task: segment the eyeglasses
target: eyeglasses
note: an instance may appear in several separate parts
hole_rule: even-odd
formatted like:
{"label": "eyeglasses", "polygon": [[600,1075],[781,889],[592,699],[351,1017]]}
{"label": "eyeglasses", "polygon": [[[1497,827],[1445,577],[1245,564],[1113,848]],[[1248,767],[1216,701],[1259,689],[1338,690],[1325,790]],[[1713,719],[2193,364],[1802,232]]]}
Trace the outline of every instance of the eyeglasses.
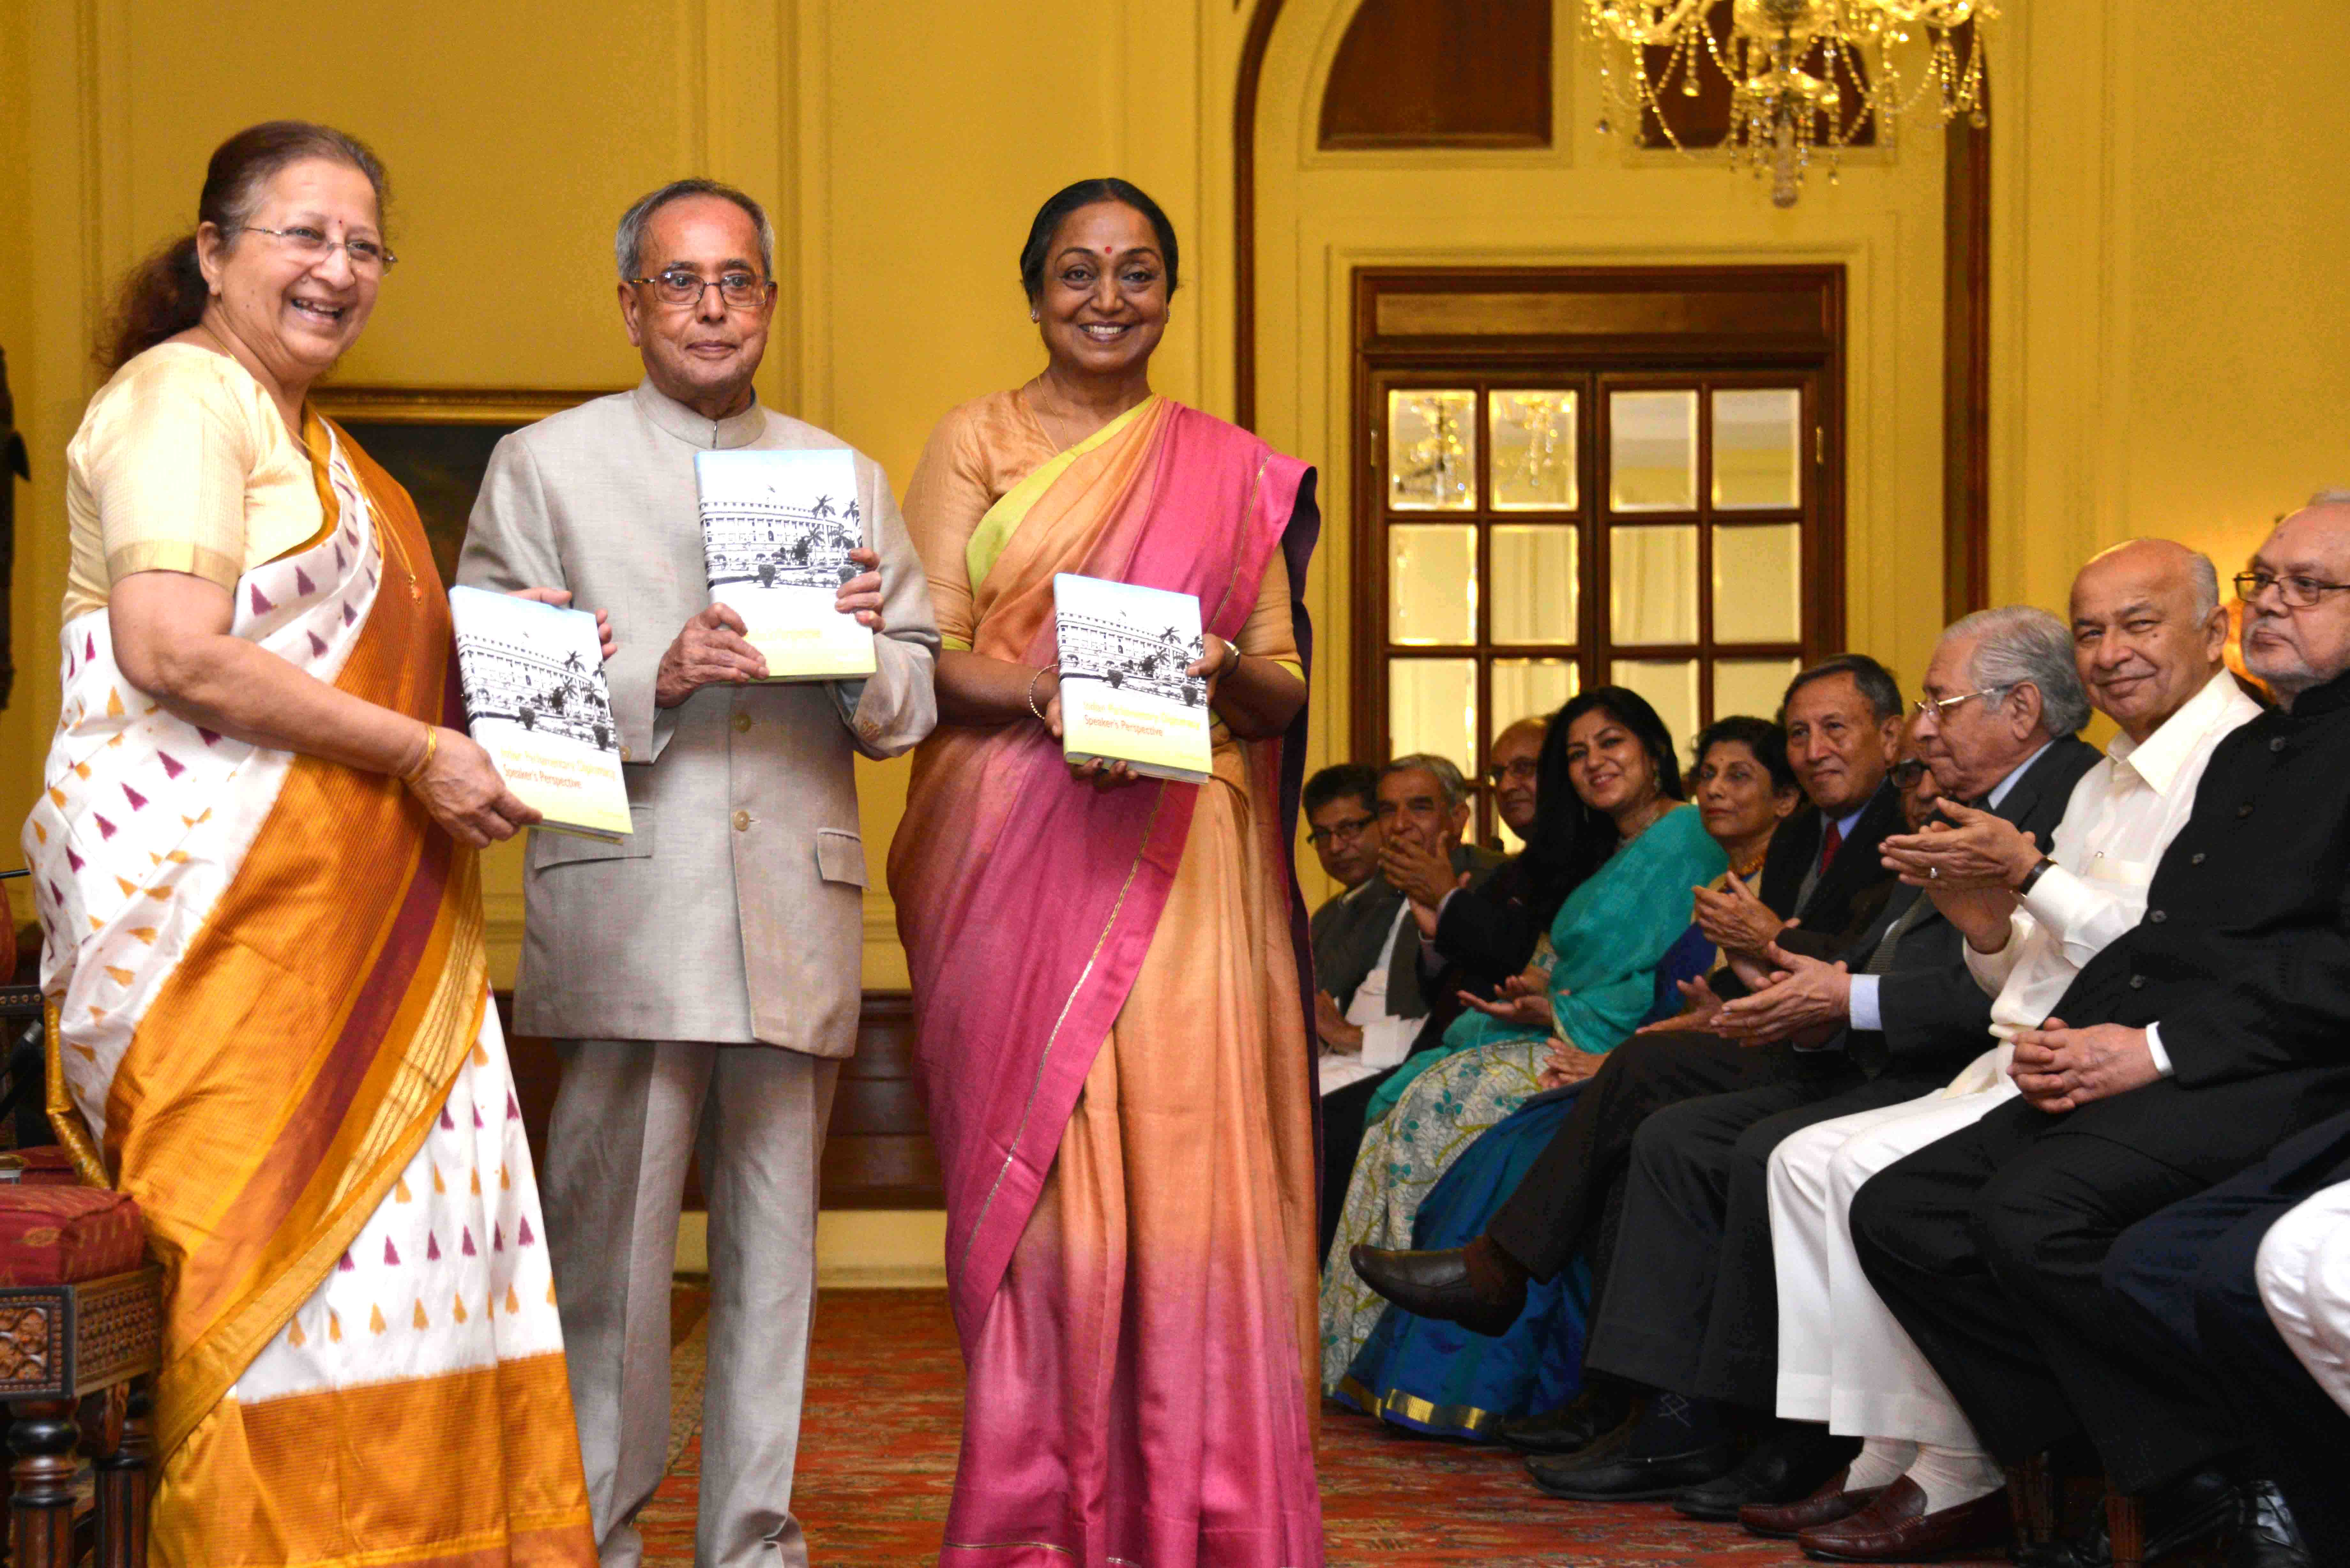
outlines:
{"label": "eyeglasses", "polygon": [[1519,758],[1505,763],[1498,763],[1487,768],[1484,777],[1491,785],[1497,788],[1507,781],[1533,782],[1538,777],[1539,768],[1538,758]]}
{"label": "eyeglasses", "polygon": [[2278,576],[2254,570],[2237,574],[2233,579],[2233,585],[2240,597],[2249,604],[2257,600],[2272,587],[2277,587],[2283,605],[2289,608],[2309,607],[2317,604],[2324,594],[2350,588],[2350,584],[2331,583],[2299,575]]}
{"label": "eyeglasses", "polygon": [[1922,760],[1911,759],[1894,763],[1888,770],[1887,775],[1898,790],[1908,791],[1915,788],[1929,772],[1929,764]]}
{"label": "eyeglasses", "polygon": [[750,310],[764,305],[775,290],[776,284],[744,272],[729,272],[716,279],[705,279],[689,270],[675,267],[654,276],[626,279],[630,285],[650,285],[660,304],[673,309],[698,308],[708,289],[716,288],[725,307],[734,310]]}
{"label": "eyeglasses", "polygon": [[1312,829],[1307,836],[1309,843],[1316,846],[1332,845],[1339,842],[1359,840],[1377,819],[1371,816],[1366,815],[1337,821],[1328,827]]}
{"label": "eyeglasses", "polygon": [[355,273],[379,277],[397,263],[398,257],[379,241],[365,238],[336,240],[311,226],[298,225],[283,230],[244,223],[242,231],[271,236],[280,242],[281,246],[311,266],[318,265],[338,249],[347,252]]}
{"label": "eyeglasses", "polygon": [[1939,722],[1952,710],[1969,701],[1978,698],[1994,700],[2002,697],[2019,683],[2008,683],[1942,699],[1919,699],[1912,705],[1919,717],[1932,719]]}

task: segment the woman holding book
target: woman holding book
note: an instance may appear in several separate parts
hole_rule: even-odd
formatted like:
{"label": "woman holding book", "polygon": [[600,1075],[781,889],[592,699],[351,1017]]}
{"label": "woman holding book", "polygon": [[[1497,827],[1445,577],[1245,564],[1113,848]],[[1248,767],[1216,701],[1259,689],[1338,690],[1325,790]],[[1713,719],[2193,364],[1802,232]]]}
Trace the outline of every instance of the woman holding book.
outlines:
{"label": "woman holding book", "polygon": [[[1323,1561],[1314,1459],[1314,1139],[1307,949],[1291,856],[1303,748],[1306,626],[1297,596],[1318,524],[1309,470],[1237,428],[1151,393],[1148,371],[1178,278],[1176,236],[1155,202],[1124,181],[1072,185],[1044,204],[1021,254],[1021,276],[1049,362],[1032,381],[954,410],[934,433],[905,497],[944,639],[937,674],[941,727],[921,745],[889,872],[915,985],[921,1063],[948,1187],[950,1286],[969,1372],[962,1456],[941,1561],[953,1568],[1129,1562],[1299,1568]],[[1069,766],[1060,746],[1053,576],[1065,572],[1185,593],[1199,598],[1212,725],[1212,777],[1202,785],[1139,778],[1123,764]]]}
{"label": "woman holding book", "polygon": [[62,712],[23,845],[36,870],[54,1059],[72,1105],[55,1117],[84,1176],[134,1196],[168,1275],[162,1360],[154,1392],[158,1471],[150,1530],[158,1563],[442,1562],[451,1552],[593,1565],[595,1555],[538,1202],[488,981],[475,847],[535,820],[457,725],[448,605],[408,495],[305,401],[307,389],[357,339],[394,258],[382,235],[382,170],[362,144],[323,126],[274,121],[234,135],[212,156],[195,229],[130,277],[112,366],[68,451],[70,562],[62,634]]}

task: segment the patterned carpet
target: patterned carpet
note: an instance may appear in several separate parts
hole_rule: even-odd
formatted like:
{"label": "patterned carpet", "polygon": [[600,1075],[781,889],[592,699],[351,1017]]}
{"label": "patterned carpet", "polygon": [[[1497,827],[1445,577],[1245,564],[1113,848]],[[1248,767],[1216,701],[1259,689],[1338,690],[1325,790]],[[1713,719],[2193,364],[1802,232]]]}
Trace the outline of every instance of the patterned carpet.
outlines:
{"label": "patterned carpet", "polygon": [[[1513,1456],[1502,1451],[1411,1438],[1360,1417],[1333,1410],[1325,1415],[1320,1461],[1330,1568],[1529,1568],[1533,1565],[1590,1564],[1616,1568],[1704,1568],[1804,1561],[1791,1547],[1683,1519],[1663,1504],[1595,1506],[1552,1501],[1535,1491]],[[914,1565],[934,1559],[952,1481],[960,1423],[961,1363],[942,1293],[828,1292],[819,1301],[795,1503],[818,1565]],[[680,1289],[673,1334],[678,1341],[672,1469],[640,1519],[648,1563],[690,1563],[700,1448],[693,1417],[702,1378],[702,1293]]]}

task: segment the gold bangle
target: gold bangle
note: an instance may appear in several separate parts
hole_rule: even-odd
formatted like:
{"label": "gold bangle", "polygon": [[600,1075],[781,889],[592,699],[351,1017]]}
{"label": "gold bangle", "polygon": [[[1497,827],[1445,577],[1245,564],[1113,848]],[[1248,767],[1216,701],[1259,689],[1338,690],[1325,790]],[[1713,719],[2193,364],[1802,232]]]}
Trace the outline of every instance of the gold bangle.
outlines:
{"label": "gold bangle", "polygon": [[438,726],[428,724],[426,743],[422,756],[412,769],[400,776],[402,784],[412,786],[418,783],[429,768],[437,752]]}
{"label": "gold bangle", "polygon": [[1033,674],[1027,689],[1027,703],[1032,712],[1041,722],[1049,724],[1049,720],[1036,702],[1036,683],[1047,673],[1055,673],[1057,680],[1057,667],[1039,667]]}

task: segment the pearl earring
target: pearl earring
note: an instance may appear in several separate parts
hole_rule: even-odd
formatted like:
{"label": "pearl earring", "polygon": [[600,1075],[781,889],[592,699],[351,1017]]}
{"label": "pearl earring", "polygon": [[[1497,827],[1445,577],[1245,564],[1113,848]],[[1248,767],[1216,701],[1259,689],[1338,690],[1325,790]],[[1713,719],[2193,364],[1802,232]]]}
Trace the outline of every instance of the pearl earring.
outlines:
{"label": "pearl earring", "polygon": [[1036,323],[1040,321],[1040,317],[1039,312],[1035,309],[1032,308],[1030,315],[1031,323]]}

